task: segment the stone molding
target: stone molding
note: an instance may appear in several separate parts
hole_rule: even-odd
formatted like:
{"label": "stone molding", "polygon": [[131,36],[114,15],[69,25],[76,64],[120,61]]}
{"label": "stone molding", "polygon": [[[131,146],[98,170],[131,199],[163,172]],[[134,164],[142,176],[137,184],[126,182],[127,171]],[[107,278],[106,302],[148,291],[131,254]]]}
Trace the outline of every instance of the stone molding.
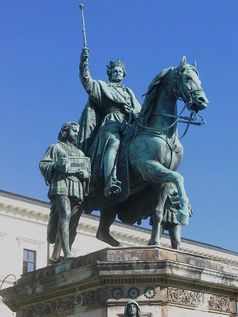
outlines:
{"label": "stone molding", "polygon": [[4,240],[5,238],[8,234],[6,233],[0,232],[0,240]]}
{"label": "stone molding", "polygon": [[143,283],[137,284],[138,283],[132,284],[125,283],[123,287],[119,284],[114,286],[113,288],[112,283],[108,290],[108,298],[113,301],[125,301],[128,299],[142,300],[145,302],[159,300],[159,298],[160,286],[163,284],[157,285],[156,283],[156,287],[154,284],[152,285],[145,282],[143,285]]}
{"label": "stone molding", "polygon": [[229,312],[231,307],[231,302],[229,298],[225,297],[221,297],[213,295],[210,295],[210,297],[208,301],[208,304],[209,308],[216,310],[227,312]]}
{"label": "stone molding", "polygon": [[[21,317],[45,317],[50,316],[53,314],[73,313],[75,310],[80,311],[87,309],[89,310],[93,308],[98,307],[103,304],[104,306],[110,297],[110,292],[106,293],[105,289],[97,289],[97,290],[80,293],[80,290],[75,290],[72,294],[64,296],[58,297],[35,304],[24,307],[19,315]],[[230,299],[227,297],[214,295],[201,292],[197,292],[192,290],[169,287],[167,288],[167,297],[159,301],[163,306],[167,303],[178,306],[193,308],[200,310],[224,312],[225,313],[233,313]],[[145,313],[141,316],[148,317],[153,315],[150,313]],[[126,301],[126,297],[121,304],[125,305]],[[144,296],[146,293],[146,287],[144,287]],[[123,292],[123,286],[119,289]],[[118,316],[123,316],[123,314],[117,314]]]}
{"label": "stone molding", "polygon": [[26,237],[17,236],[16,239],[17,240],[20,242],[24,242],[33,243],[34,245],[38,245],[39,247],[46,244],[46,241],[42,241],[34,239],[24,238]]}
{"label": "stone molding", "polygon": [[181,289],[169,287],[167,289],[167,296],[168,302],[170,302],[178,304],[183,304],[187,305],[196,306],[200,305],[204,303],[204,293],[194,291]]}
{"label": "stone molding", "polygon": [[11,204],[4,203],[0,202],[0,210],[1,214],[12,217],[18,219],[23,219],[32,222],[36,222],[42,224],[47,224],[49,216],[49,210],[48,208],[44,211],[38,209],[34,209],[20,206]]}
{"label": "stone molding", "polygon": [[59,297],[42,302],[38,304],[30,305],[23,309],[21,313],[20,312],[20,317],[32,317],[51,316],[54,312],[54,314],[63,313],[69,313],[73,311],[77,308],[77,310],[83,310],[91,308],[100,304],[100,290],[95,290],[97,291],[92,291],[86,292],[82,294],[76,292],[70,295]]}
{"label": "stone molding", "polygon": [[214,295],[201,292],[199,292],[192,290],[182,289],[178,288],[168,287],[167,290],[167,298],[168,302],[179,305],[191,306],[198,307],[201,309],[203,308],[211,310],[215,310],[223,312],[232,312],[231,302],[230,298],[227,297]]}

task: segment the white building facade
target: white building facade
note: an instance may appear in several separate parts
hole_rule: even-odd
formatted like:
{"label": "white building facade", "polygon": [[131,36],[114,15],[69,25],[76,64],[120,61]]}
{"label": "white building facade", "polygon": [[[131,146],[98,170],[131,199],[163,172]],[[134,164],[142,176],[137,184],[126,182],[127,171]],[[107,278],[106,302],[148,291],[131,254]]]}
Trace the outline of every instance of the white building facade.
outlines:
{"label": "white building facade", "polygon": [[[49,203],[4,191],[0,191],[0,252],[1,256],[0,267],[0,287],[4,288],[12,286],[22,273],[47,266],[48,259],[53,247],[46,242],[48,220],[50,209]],[[73,246],[73,252],[74,256],[84,255],[109,246],[95,238],[96,232],[98,225],[98,217],[89,215],[82,215],[78,228],[78,233]],[[136,226],[129,226],[119,223],[115,223],[112,227],[111,232],[114,237],[120,241],[123,246],[145,246],[150,238],[150,231]],[[237,253],[212,246],[189,240],[183,239],[181,249],[202,256],[211,256],[215,259],[231,264],[238,265],[238,255]],[[0,317],[9,317],[16,316],[2,302],[0,297]],[[163,236],[162,241],[162,247],[170,247],[170,242],[168,236]]]}

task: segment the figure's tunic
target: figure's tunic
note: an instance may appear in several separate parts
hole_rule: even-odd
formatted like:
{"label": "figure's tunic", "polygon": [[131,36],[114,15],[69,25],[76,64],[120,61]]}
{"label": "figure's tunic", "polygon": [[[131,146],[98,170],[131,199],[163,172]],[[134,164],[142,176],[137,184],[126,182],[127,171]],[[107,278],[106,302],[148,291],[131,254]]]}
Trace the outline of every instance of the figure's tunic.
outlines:
{"label": "figure's tunic", "polygon": [[54,195],[64,195],[70,197],[76,198],[80,201],[83,201],[84,190],[81,182],[77,175],[64,172],[64,167],[57,167],[57,162],[62,156],[66,156],[85,157],[84,153],[77,148],[72,144],[67,143],[63,142],[59,142],[59,143],[51,145],[47,150],[43,158],[40,162],[40,168],[41,172],[45,179],[47,185],[50,185],[48,195],[50,199],[54,197]]}

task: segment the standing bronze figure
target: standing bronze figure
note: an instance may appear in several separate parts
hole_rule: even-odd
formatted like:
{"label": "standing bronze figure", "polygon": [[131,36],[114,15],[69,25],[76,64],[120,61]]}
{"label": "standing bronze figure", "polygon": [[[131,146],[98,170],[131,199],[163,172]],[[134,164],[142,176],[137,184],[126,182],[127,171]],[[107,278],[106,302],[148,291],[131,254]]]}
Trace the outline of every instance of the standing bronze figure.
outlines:
{"label": "standing bronze figure", "polygon": [[51,211],[48,226],[48,232],[47,237],[49,243],[54,243],[54,248],[53,253],[50,259],[51,264],[59,260],[61,249],[62,248],[64,255],[64,259],[72,258],[71,248],[77,233],[76,231],[82,211],[81,206],[85,197],[88,193],[90,173],[90,163],[88,158],[75,145],[77,141],[79,129],[79,125],[74,122],[66,122],[62,127],[58,136],[59,142],[50,146],[47,150],[44,156],[40,162],[40,170],[49,188],[48,194],[51,204]]}

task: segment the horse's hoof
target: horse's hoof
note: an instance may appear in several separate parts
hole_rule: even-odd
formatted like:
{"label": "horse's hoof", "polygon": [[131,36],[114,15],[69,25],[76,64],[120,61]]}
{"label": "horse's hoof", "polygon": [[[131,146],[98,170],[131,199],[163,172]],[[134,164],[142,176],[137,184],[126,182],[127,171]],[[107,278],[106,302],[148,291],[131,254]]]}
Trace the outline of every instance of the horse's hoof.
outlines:
{"label": "horse's hoof", "polygon": [[97,233],[96,238],[112,246],[115,246],[116,247],[120,245],[120,242],[113,238],[111,235],[107,234]]}
{"label": "horse's hoof", "polygon": [[146,245],[150,245],[159,246],[160,245],[159,242],[157,242],[153,240],[149,240],[148,244]]}
{"label": "horse's hoof", "polygon": [[62,262],[75,258],[72,256],[65,256],[64,258],[63,256]]}
{"label": "horse's hoof", "polygon": [[48,261],[48,265],[53,265],[58,263],[59,261],[59,259],[58,258],[50,257]]}

